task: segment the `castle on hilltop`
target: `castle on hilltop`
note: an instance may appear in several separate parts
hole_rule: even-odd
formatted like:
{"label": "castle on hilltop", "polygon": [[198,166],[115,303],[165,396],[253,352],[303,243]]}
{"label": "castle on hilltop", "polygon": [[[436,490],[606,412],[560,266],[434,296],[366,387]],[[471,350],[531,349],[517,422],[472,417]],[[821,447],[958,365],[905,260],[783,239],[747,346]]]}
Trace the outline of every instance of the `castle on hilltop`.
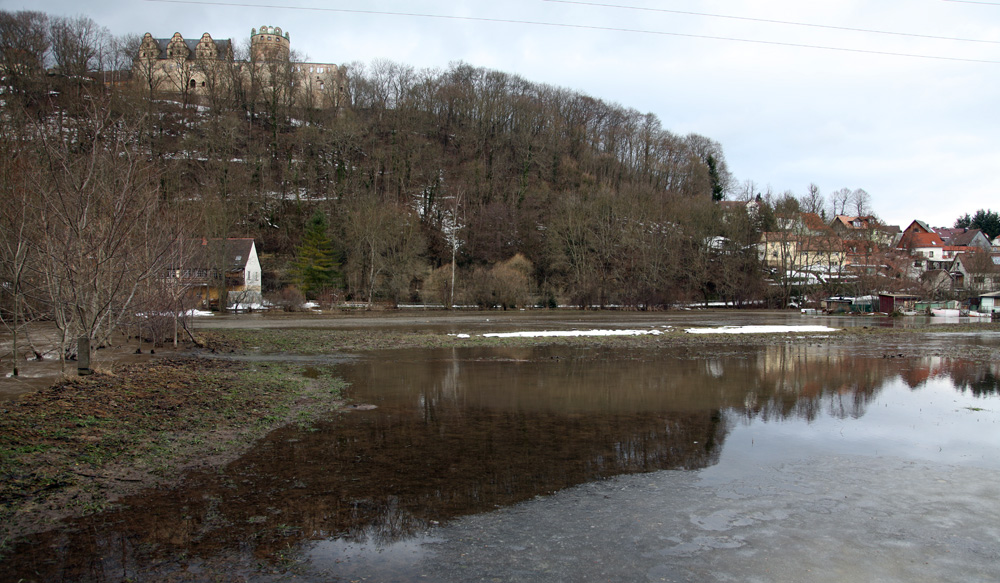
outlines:
{"label": "castle on hilltop", "polygon": [[177,31],[169,38],[154,38],[148,31],[143,37],[133,64],[133,79],[146,86],[149,91],[179,94],[202,100],[209,99],[211,94],[232,88],[233,83],[258,83],[272,87],[284,86],[293,88],[290,94],[296,105],[317,108],[340,107],[346,94],[345,70],[336,64],[296,62],[292,60],[289,34],[276,27],[266,25],[251,30],[249,52],[238,59],[231,39],[214,40],[208,32],[203,33],[199,40],[186,39]]}

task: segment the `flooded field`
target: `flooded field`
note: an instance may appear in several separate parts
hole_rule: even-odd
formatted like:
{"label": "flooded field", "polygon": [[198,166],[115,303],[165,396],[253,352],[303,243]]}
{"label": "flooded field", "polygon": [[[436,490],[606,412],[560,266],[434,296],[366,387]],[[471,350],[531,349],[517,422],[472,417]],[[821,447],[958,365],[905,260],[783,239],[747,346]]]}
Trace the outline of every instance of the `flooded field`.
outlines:
{"label": "flooded field", "polygon": [[1000,348],[1000,334],[948,334],[916,346],[896,345],[864,350],[803,340],[759,346],[736,343],[670,347],[590,348],[585,345],[493,348],[411,349],[358,354],[338,366],[303,357],[301,374],[313,377],[330,370],[350,383],[349,396],[359,406],[310,424],[294,424],[272,433],[244,457],[217,471],[192,473],[176,489],[142,492],[115,509],[76,521],[11,548],[0,567],[2,581],[262,580],[349,581],[848,580],[996,580],[1000,574],[1000,365],[934,355],[934,345]]}

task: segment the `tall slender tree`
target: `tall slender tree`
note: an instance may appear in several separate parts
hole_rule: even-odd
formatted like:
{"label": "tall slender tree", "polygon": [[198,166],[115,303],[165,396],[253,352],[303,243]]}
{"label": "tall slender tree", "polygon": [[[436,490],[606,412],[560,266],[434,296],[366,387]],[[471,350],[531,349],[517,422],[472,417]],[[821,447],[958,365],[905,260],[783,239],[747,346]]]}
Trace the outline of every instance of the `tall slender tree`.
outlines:
{"label": "tall slender tree", "polygon": [[338,270],[339,264],[338,258],[328,234],[328,224],[326,216],[323,212],[317,211],[309,220],[304,233],[302,243],[297,249],[294,267],[296,281],[303,292],[310,298],[314,298],[321,292],[339,284],[340,275]]}

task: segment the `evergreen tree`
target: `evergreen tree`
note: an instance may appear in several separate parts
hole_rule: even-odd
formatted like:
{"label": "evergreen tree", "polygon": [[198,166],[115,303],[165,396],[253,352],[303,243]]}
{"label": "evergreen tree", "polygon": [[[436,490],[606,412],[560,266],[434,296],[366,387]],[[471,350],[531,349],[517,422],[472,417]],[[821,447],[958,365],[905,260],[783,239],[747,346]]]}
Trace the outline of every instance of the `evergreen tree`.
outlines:
{"label": "evergreen tree", "polygon": [[1000,235],[1000,215],[996,212],[989,210],[985,210],[979,209],[972,218],[971,227],[981,229],[991,240]]}
{"label": "evergreen tree", "polygon": [[1000,214],[991,210],[987,210],[979,209],[973,217],[967,213],[955,221],[955,228],[980,229],[991,240],[1000,235]]}
{"label": "evergreen tree", "polygon": [[719,201],[723,200],[725,193],[718,167],[718,163],[713,155],[709,154],[706,159],[706,163],[708,167],[710,180],[711,181],[712,197],[713,201]]}
{"label": "evergreen tree", "polygon": [[295,279],[301,289],[308,297],[313,298],[321,291],[335,286],[339,283],[340,275],[338,270],[339,259],[327,234],[328,223],[324,213],[317,211],[310,219],[306,227],[301,245],[297,250],[294,266]]}

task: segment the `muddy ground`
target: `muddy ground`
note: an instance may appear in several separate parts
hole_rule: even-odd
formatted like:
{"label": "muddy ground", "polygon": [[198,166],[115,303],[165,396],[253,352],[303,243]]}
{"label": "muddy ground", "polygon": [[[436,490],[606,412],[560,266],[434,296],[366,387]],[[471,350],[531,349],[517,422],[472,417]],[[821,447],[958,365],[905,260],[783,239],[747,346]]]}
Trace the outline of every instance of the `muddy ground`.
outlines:
{"label": "muddy ground", "polygon": [[0,404],[0,543],[6,544],[20,536],[50,528],[60,519],[101,511],[120,498],[152,485],[171,485],[184,470],[220,466],[235,458],[271,429],[293,422],[304,422],[316,414],[341,407],[339,380],[326,377],[304,378],[296,367],[272,363],[249,364],[236,361],[176,356],[150,357],[143,363],[124,364],[86,377],[72,377]]}

